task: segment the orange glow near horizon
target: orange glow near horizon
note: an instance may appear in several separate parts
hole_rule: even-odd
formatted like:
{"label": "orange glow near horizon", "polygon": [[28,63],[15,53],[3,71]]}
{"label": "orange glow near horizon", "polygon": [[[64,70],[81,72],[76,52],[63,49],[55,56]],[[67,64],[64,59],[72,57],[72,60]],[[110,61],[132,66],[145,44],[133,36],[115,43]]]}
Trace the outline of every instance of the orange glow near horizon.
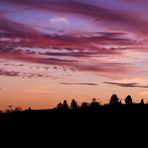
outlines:
{"label": "orange glow near horizon", "polygon": [[[15,107],[18,106],[22,107],[24,109],[28,109],[26,108],[31,107],[33,109],[44,109],[56,107],[56,106],[59,102],[63,102],[65,99],[70,103],[72,99],[73,99],[77,100],[80,105],[83,102],[91,102],[91,101],[93,97],[97,98],[97,101],[101,103],[101,104],[108,103],[110,98],[113,93],[116,93],[124,104],[124,99],[128,94],[132,95],[133,99],[134,102],[138,102],[142,99],[141,97],[142,95],[146,103],[147,101],[147,93],[141,89],[141,91],[137,88],[121,88],[120,90],[118,86],[113,86],[115,87],[110,86],[106,87],[106,85],[102,84],[103,85],[93,86],[75,85],[75,86],[59,84],[52,80],[47,81],[46,79],[41,79],[42,83],[35,81],[37,80],[18,79],[19,83],[16,83],[16,79],[14,78],[2,78],[3,80],[2,81],[6,84],[6,80],[8,82],[9,86],[8,88],[7,84],[5,89],[5,86],[1,91],[0,99],[1,109],[5,110],[10,104]],[[15,88],[13,88],[14,83],[15,84]]]}

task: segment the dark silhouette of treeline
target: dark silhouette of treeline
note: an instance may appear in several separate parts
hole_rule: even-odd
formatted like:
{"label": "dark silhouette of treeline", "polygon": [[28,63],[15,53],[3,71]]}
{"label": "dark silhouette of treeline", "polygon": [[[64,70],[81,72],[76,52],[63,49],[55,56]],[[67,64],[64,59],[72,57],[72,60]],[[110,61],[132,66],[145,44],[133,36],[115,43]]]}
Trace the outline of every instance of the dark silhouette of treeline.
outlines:
{"label": "dark silhouette of treeline", "polygon": [[32,110],[30,106],[27,110],[23,110],[23,108],[19,107],[14,107],[11,105],[10,105],[7,107],[9,108],[4,111],[6,112],[0,111],[0,113],[12,113],[23,112],[27,112],[48,111],[48,112],[52,110],[52,112],[55,111],[66,111],[64,112],[73,111],[71,110],[76,111],[94,111],[92,110],[98,111],[102,109],[107,111],[109,108],[111,109],[110,112],[115,109],[124,109],[125,111],[130,110],[137,109],[137,111],[142,111],[142,109],[144,109],[148,108],[148,104],[146,104],[144,103],[144,99],[140,99],[142,100],[138,103],[134,103],[132,97],[129,95],[125,98],[123,104],[117,95],[115,94],[113,94],[110,99],[108,104],[100,104],[100,102],[98,102],[96,98],[93,98],[91,103],[84,102],[79,105],[77,101],[74,99],[73,98],[70,104],[68,104],[67,100],[64,100],[63,103],[58,103],[57,106],[52,109],[36,110]]}
{"label": "dark silhouette of treeline", "polygon": [[125,98],[123,104],[116,94],[113,94],[107,104],[101,104],[96,100],[98,99],[93,98],[91,103],[83,102],[80,106],[74,98],[69,105],[65,99],[62,103],[58,103],[56,107],[51,109],[34,110],[29,107],[28,109],[24,110],[20,107],[17,107],[13,108],[10,104],[6,111],[0,113],[0,128],[4,127],[5,128],[13,128],[11,127],[18,129],[18,127],[23,126],[32,127],[33,124],[35,126],[39,124],[44,124],[45,127],[49,127],[47,126],[50,125],[54,126],[60,123],[62,125],[66,124],[69,122],[78,124],[76,122],[83,123],[85,122],[85,124],[91,121],[104,125],[109,122],[114,122],[118,120],[122,121],[123,123],[126,121],[130,122],[131,121],[135,121],[137,122],[142,119],[143,120],[147,120],[148,118],[148,104],[145,104],[143,99],[138,103],[134,103],[132,97],[129,95]]}
{"label": "dark silhouette of treeline", "polygon": [[83,102],[80,106],[75,99],[72,100],[69,106],[68,102],[65,99],[62,104],[61,101],[57,106],[57,107],[53,109],[64,111],[73,110],[77,111],[82,110],[87,110],[89,111],[94,110],[96,111],[102,109],[106,110],[107,108],[116,109],[114,108],[122,109],[126,109],[131,110],[135,108],[140,109],[139,111],[143,108],[148,107],[148,104],[144,104],[144,99],[140,99],[142,100],[138,103],[134,103],[132,98],[129,94],[124,100],[125,101],[123,104],[116,94],[113,94],[110,99],[108,104],[101,105],[97,100],[96,98],[93,98],[91,103]]}

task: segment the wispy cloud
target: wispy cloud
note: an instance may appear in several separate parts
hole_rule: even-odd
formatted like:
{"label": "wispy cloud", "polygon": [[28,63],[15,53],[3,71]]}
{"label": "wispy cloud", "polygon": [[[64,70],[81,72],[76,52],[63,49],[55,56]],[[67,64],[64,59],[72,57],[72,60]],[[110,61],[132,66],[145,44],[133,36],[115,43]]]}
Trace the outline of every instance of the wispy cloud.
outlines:
{"label": "wispy cloud", "polygon": [[119,0],[123,2],[132,3],[143,2],[143,0]]}
{"label": "wispy cloud", "polygon": [[72,83],[62,82],[59,84],[66,85],[83,85],[94,86],[98,86],[100,84],[94,83]]}
{"label": "wispy cloud", "polygon": [[112,85],[116,85],[122,87],[130,87],[143,88],[148,88],[148,86],[141,85],[138,83],[124,83],[110,82],[103,82],[103,83]]}

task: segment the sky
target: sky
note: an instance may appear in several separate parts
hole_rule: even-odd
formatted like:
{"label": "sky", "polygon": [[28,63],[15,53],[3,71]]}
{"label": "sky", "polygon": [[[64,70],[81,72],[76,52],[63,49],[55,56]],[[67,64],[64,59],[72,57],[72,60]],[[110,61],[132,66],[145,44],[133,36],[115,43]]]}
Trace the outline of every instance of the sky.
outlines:
{"label": "sky", "polygon": [[74,98],[80,103],[85,101],[90,102],[94,96],[98,101],[103,104],[108,102],[112,94],[116,92],[123,103],[125,97],[130,94],[135,102],[139,102],[143,98],[148,103],[148,26],[148,0],[142,0],[69,0],[0,0],[0,109],[6,109],[10,104],[13,106],[20,106],[24,108],[32,107],[33,109],[52,108],[58,103],[66,99],[69,103]]}

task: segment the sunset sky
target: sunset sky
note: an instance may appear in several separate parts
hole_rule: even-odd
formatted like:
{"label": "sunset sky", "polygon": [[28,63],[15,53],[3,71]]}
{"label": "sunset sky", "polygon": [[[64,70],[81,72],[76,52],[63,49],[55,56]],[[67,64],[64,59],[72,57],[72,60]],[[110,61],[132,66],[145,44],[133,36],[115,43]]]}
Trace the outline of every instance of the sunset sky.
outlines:
{"label": "sunset sky", "polygon": [[148,0],[0,0],[0,109],[4,110],[10,105],[26,108],[31,107],[35,109],[51,108],[61,101],[75,99],[80,103],[84,101],[90,102],[91,98],[95,97],[102,103],[108,102],[112,94],[116,92],[123,103],[125,97],[130,94],[133,98],[135,102],[139,102],[143,98],[148,103]]}

